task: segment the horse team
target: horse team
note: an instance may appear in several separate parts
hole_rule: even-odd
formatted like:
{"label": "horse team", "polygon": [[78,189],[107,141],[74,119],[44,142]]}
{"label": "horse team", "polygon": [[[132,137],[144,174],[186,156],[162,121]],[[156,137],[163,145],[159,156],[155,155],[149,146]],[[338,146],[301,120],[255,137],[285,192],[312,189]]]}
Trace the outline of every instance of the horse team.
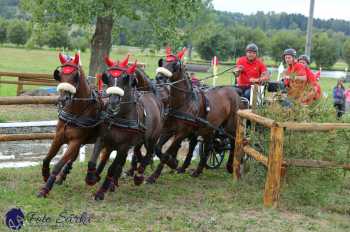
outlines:
{"label": "horse team", "polygon": [[[193,152],[199,137],[203,142],[204,151],[200,153],[200,160],[196,169],[191,175],[195,177],[201,174],[206,164],[210,147],[217,136],[224,134],[229,139],[231,146],[230,153],[226,167],[229,172],[233,171],[232,165],[236,122],[240,99],[235,88],[228,86],[210,88],[205,90],[193,86],[186,72],[186,68],[182,60],[186,49],[182,50],[176,54],[172,54],[171,50],[167,47],[165,59],[159,59],[155,80],[151,80],[136,63],[129,65],[129,56],[121,61],[114,61],[106,56],[105,61],[108,68],[101,76],[101,82],[107,86],[106,92],[108,96],[108,100],[103,100],[99,93],[89,85],[81,66],[79,52],[72,58],[59,54],[61,66],[54,71],[54,79],[59,82],[57,89],[59,93],[59,118],[54,139],[42,165],[42,175],[45,182],[38,193],[38,197],[46,197],[55,183],[60,184],[64,181],[72,168],[73,163],[77,157],[81,146],[90,143],[95,144],[92,156],[89,161],[85,181],[87,185],[95,185],[100,179],[112,151],[117,151],[116,156],[108,168],[106,175],[100,187],[95,194],[95,200],[103,200],[106,191],[114,191],[117,186],[130,149],[134,151],[128,175],[133,176],[135,185],[143,184],[146,167],[153,161],[153,154],[156,154],[160,161],[154,172],[145,180],[149,183],[155,183],[160,176],[165,164],[173,169],[177,169],[178,173],[183,173],[190,164]],[[185,160],[182,166],[178,167],[177,153],[184,139],[190,139],[190,146]],[[68,144],[68,148],[50,173],[50,162],[63,144]],[[170,138],[172,142],[170,146],[163,154],[162,147]],[[144,156],[140,150],[143,145],[146,151]]]}

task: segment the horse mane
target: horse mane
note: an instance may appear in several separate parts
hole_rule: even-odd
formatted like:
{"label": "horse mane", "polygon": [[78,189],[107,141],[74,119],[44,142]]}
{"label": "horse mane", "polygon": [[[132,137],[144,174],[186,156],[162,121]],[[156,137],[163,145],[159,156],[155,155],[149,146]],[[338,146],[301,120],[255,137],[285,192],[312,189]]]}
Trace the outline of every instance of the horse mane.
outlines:
{"label": "horse mane", "polygon": [[154,84],[149,77],[145,72],[143,69],[139,68],[137,68],[136,71],[136,75],[137,77],[141,77],[141,79],[147,84],[141,87],[144,91],[146,86],[147,87],[148,87],[150,91],[152,91],[155,95],[157,92],[157,90]]}

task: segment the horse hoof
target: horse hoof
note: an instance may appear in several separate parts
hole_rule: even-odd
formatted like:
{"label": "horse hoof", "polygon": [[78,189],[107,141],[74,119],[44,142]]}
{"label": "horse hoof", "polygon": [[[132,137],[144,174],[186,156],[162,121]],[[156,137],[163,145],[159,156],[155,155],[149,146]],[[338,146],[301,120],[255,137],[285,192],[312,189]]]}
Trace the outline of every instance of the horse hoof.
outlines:
{"label": "horse hoof", "polygon": [[195,172],[192,172],[191,176],[194,177],[199,177],[201,173],[197,171],[193,171]]}
{"label": "horse hoof", "polygon": [[94,174],[87,174],[87,177],[86,175],[85,181],[88,186],[92,186],[96,184],[100,179],[100,177],[98,175]]}
{"label": "horse hoof", "polygon": [[152,177],[147,178],[146,183],[149,184],[155,184],[156,183],[156,179],[155,178],[151,176]]}
{"label": "horse hoof", "polygon": [[60,178],[54,182],[56,183],[54,184],[61,185],[63,184],[63,179],[61,178]]}
{"label": "horse hoof", "polygon": [[40,198],[46,198],[48,194],[47,190],[43,188],[44,189],[42,189],[37,193],[37,197]]}
{"label": "horse hoof", "polygon": [[180,174],[186,173],[185,172],[186,170],[184,168],[180,167],[181,168],[177,168],[177,173]]}
{"label": "horse hoof", "polygon": [[94,199],[96,200],[94,201],[100,201],[104,200],[104,193],[100,192],[97,192],[95,195]]}
{"label": "horse hoof", "polygon": [[228,173],[232,174],[233,172],[233,166],[231,165],[226,165],[226,169]]}
{"label": "horse hoof", "polygon": [[135,175],[134,178],[134,183],[137,187],[138,186],[142,184],[144,180],[144,176],[142,174],[141,176]]}

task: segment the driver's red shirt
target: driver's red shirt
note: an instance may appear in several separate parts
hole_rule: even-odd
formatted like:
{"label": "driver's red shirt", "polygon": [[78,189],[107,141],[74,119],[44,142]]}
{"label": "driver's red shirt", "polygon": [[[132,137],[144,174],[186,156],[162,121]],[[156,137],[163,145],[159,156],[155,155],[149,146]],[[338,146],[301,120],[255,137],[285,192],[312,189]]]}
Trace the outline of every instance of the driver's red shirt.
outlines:
{"label": "driver's red shirt", "polygon": [[259,59],[257,58],[252,61],[249,61],[247,57],[243,56],[238,59],[236,65],[239,66],[243,66],[243,70],[241,71],[237,81],[238,86],[249,86],[252,84],[249,79],[252,78],[258,78],[260,77],[262,73],[267,71],[266,67],[263,62]]}

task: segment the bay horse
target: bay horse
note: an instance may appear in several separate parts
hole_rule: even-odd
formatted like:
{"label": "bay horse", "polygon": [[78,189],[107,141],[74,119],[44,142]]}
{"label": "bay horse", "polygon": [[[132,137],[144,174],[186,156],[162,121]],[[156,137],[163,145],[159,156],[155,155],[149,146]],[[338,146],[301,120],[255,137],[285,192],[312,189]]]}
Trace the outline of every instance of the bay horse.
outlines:
{"label": "bay horse", "polygon": [[[128,154],[128,150],[132,147],[140,148],[144,143],[147,152],[140,165],[137,169],[137,174],[133,175],[135,183],[143,180],[143,176],[145,169],[153,154],[155,145],[159,137],[162,126],[161,113],[161,104],[152,91],[137,91],[137,80],[135,75],[136,67],[136,63],[128,68],[118,65],[105,72],[102,76],[103,82],[109,86],[106,92],[110,95],[106,108],[106,117],[99,130],[100,139],[94,145],[100,148],[95,150],[89,162],[89,165],[96,164],[99,152],[102,148],[106,149],[106,154],[110,154],[113,150],[117,150],[117,155],[108,169],[106,177],[103,183],[99,189],[95,194],[95,200],[103,200],[105,193],[110,187],[113,182],[118,187],[118,180],[120,176]],[[96,171],[91,173],[96,175]],[[113,75],[109,74],[115,71]],[[93,177],[90,179],[97,179]]]}
{"label": "bay horse", "polygon": [[[100,175],[108,161],[111,153],[102,152],[99,162],[96,169],[96,164],[97,160],[90,160],[88,164],[88,168],[85,180],[87,185],[91,186],[96,184],[100,179]],[[154,93],[159,99],[163,99],[164,94],[162,90],[158,91],[150,79],[143,69],[137,66],[134,74],[136,79],[136,89],[139,91],[150,91]],[[125,68],[128,64],[130,54],[125,59],[121,61],[115,61],[110,58],[106,56],[104,59],[108,69],[105,73],[105,75],[116,78],[120,75],[120,68]],[[127,171],[127,175],[134,176],[134,173],[137,168],[137,164],[141,162],[143,158],[141,150],[142,144],[133,148],[134,152],[132,157],[131,166],[129,170]],[[99,152],[102,148],[98,146],[101,143],[95,145],[95,152]],[[142,178],[137,181],[137,176],[135,184],[138,185],[143,182]],[[109,190],[114,191],[115,185],[114,187],[112,182]],[[163,116],[164,113],[164,107],[161,107],[161,112]],[[102,89],[102,86],[99,86],[99,89]],[[105,80],[107,80],[105,76]]]}
{"label": "bay horse", "polygon": [[[56,128],[56,132],[48,152],[43,161],[42,170],[42,174],[45,184],[41,188],[37,195],[39,197],[46,197],[56,181],[61,182],[65,179],[78,155],[81,146],[90,143],[94,143],[97,137],[96,131],[100,122],[100,114],[103,104],[96,91],[90,87],[87,81],[83,70],[80,64],[80,54],[76,53],[74,59],[71,59],[59,52],[59,59],[62,65],[54,71],[53,78],[59,82],[56,90],[60,93],[59,100],[59,109],[58,122]],[[50,161],[56,156],[58,151],[63,144],[68,144],[68,147],[61,159],[55,165],[50,175]]]}
{"label": "bay horse", "polygon": [[[158,75],[167,77],[171,81],[170,94],[170,108],[169,115],[166,120],[158,143],[155,150],[160,159],[160,163],[157,168],[147,180],[148,183],[154,183],[160,175],[165,163],[175,169],[178,163],[176,159],[177,152],[181,145],[181,142],[184,138],[192,136],[202,136],[204,144],[212,144],[215,134],[219,131],[229,136],[232,145],[234,145],[235,132],[237,117],[237,113],[240,103],[240,98],[235,90],[231,87],[217,87],[204,91],[197,89],[193,89],[191,82],[186,72],[185,67],[181,60],[186,49],[184,49],[176,55],[172,55],[168,51],[165,62],[162,58],[159,62]],[[201,174],[206,163],[210,146],[205,146],[205,150],[201,156],[200,161],[196,170],[191,175],[195,177]],[[163,145],[168,139],[171,134],[175,134],[174,140],[165,154],[160,153]],[[232,172],[232,166],[234,147],[232,146],[227,164],[227,171]]]}

